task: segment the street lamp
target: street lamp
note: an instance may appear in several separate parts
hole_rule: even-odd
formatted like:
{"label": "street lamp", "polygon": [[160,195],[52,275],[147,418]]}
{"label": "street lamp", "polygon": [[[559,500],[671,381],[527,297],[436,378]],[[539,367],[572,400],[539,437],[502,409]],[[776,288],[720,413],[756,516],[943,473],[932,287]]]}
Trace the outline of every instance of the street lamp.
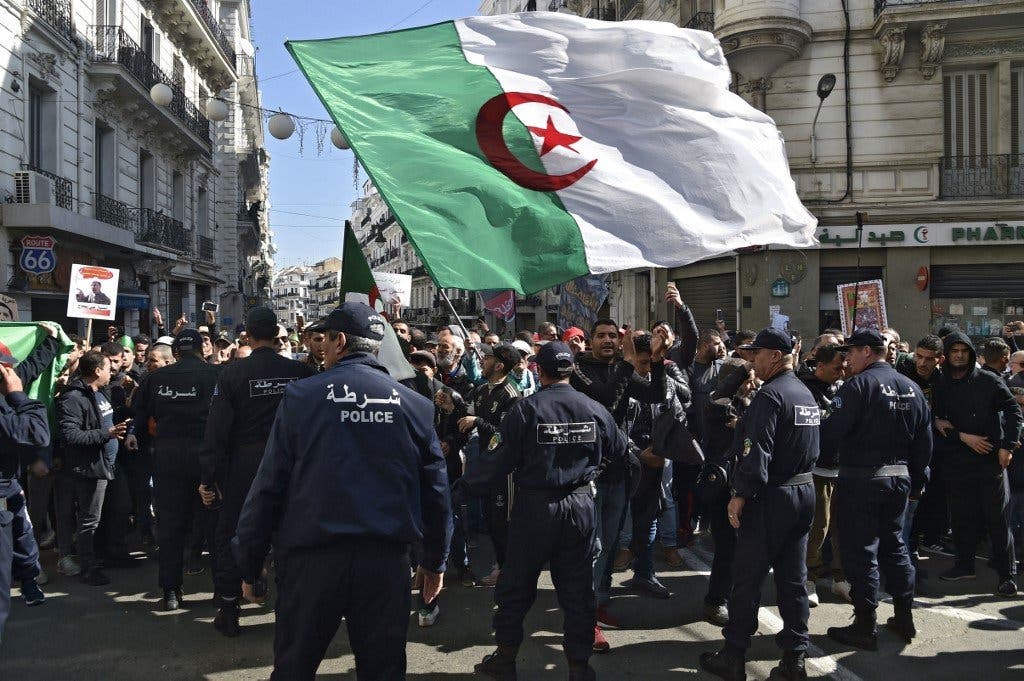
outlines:
{"label": "street lamp", "polygon": [[816,143],[817,145],[816,126],[824,100],[831,94],[836,84],[836,76],[830,73],[822,76],[818,83],[816,93],[819,98],[819,102],[815,116],[812,125],[810,140],[810,145],[811,151],[810,156],[812,164],[817,163]]}

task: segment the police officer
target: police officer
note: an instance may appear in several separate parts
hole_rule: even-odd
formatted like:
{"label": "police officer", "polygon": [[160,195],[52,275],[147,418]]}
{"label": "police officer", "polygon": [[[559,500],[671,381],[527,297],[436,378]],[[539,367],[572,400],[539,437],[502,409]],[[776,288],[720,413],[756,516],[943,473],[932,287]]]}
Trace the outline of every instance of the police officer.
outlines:
{"label": "police officer", "polygon": [[893,596],[895,615],[887,624],[909,643],[916,634],[911,611],[914,591],[915,575],[903,537],[903,520],[909,496],[919,494],[925,484],[932,448],[931,415],[923,390],[910,379],[898,373],[886,359],[887,340],[876,330],[868,329],[856,331],[847,341],[849,371],[854,377],[844,383],[833,402],[832,414],[822,425],[822,447],[839,449],[839,475],[835,494],[839,512],[838,531],[841,557],[855,611],[855,621],[847,627],[830,627],[826,633],[832,639],[861,649],[877,650],[876,617],[879,561],[885,575],[886,590]]}
{"label": "police officer", "polygon": [[809,607],[805,586],[807,541],[816,505],[811,471],[819,453],[819,409],[809,389],[793,374],[793,342],[788,333],[771,327],[758,333],[753,343],[737,349],[752,352],[754,372],[764,382],[739,422],[738,436],[739,457],[732,480],[732,498],[727,506],[728,522],[738,530],[734,562],[734,585],[728,602],[729,620],[723,629],[725,645],[721,652],[701,654],[701,667],[728,681],[744,680],[745,653],[757,628],[757,616],[763,584],[770,568],[774,571],[778,607],[785,626],[775,639],[784,652],[780,665],[773,670],[771,678],[806,679],[805,659],[809,641],[807,624]]}
{"label": "police officer", "polygon": [[285,390],[260,466],[241,513],[233,548],[243,581],[243,595],[251,602],[261,600],[252,587],[260,575],[267,550],[273,538],[278,587],[272,680],[312,679],[344,616],[359,681],[404,679],[409,605],[409,546],[421,541],[425,600],[432,601],[440,591],[451,532],[451,510],[445,461],[433,426],[434,406],[429,400],[394,380],[377,359],[387,321],[365,304],[347,301],[312,328],[325,331],[325,372],[290,384]]}
{"label": "police officer", "polygon": [[[26,577],[35,586],[34,578],[38,573],[38,551],[25,504],[25,497],[17,479],[20,465],[17,445],[39,448],[49,446],[50,434],[46,409],[43,404],[26,396],[25,387],[17,371],[10,366],[16,361],[6,352],[0,355],[0,425],[0,636],[9,613],[12,570],[17,552],[20,557],[17,562],[24,583]],[[29,574],[24,571],[33,568],[36,574]]]}
{"label": "police officer", "polygon": [[[164,606],[167,611],[175,610],[181,605],[184,555],[190,519],[202,511],[197,489],[200,483],[199,453],[219,370],[219,366],[207,364],[203,358],[203,337],[196,329],[184,329],[175,339],[172,346],[178,361],[148,374],[138,389],[132,405],[137,423],[146,424],[151,417],[155,422],[155,435],[152,439],[154,498],[158,520],[159,560],[159,585],[163,592]],[[212,534],[213,516],[209,512],[195,524],[208,537],[208,546],[213,547]]]}
{"label": "police officer", "polygon": [[231,551],[230,543],[235,533],[239,514],[260,463],[278,406],[288,383],[317,373],[312,366],[277,355],[275,342],[277,319],[275,313],[267,307],[255,307],[247,315],[246,328],[254,353],[246,360],[228,364],[222,369],[213,397],[200,458],[202,481],[199,490],[206,507],[219,507],[212,553],[216,553],[214,576],[215,591],[220,598],[219,610],[213,624],[224,636],[233,637],[239,634],[239,599],[241,595],[241,579]]}
{"label": "police officer", "polygon": [[544,565],[549,563],[552,578],[564,616],[564,651],[569,663],[571,681],[583,681],[597,678],[588,661],[592,652],[596,612],[594,585],[590,573],[595,547],[594,482],[602,460],[621,461],[627,452],[627,441],[604,406],[570,387],[569,378],[573,371],[573,357],[568,345],[557,341],[544,345],[537,356],[541,391],[515,403],[503,423],[499,434],[488,443],[477,470],[469,470],[466,485],[485,486],[514,471],[516,491],[509,529],[509,553],[495,592],[497,610],[493,621],[498,649],[476,666],[476,670],[499,680],[516,679],[515,658],[524,636],[523,620],[535,600],[537,580]]}

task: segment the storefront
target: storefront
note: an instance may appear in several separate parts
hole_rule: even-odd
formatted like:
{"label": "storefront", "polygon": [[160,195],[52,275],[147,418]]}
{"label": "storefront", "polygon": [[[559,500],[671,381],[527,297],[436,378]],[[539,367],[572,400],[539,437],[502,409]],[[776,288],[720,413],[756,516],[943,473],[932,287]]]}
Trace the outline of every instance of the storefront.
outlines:
{"label": "storefront", "polygon": [[[976,343],[989,336],[1001,336],[1003,328],[1008,322],[1024,319],[1024,262],[1015,263],[960,265],[936,265],[930,269],[931,305],[932,325],[934,329],[944,324],[954,324],[967,333]],[[1024,261],[1024,251],[1018,254]]]}

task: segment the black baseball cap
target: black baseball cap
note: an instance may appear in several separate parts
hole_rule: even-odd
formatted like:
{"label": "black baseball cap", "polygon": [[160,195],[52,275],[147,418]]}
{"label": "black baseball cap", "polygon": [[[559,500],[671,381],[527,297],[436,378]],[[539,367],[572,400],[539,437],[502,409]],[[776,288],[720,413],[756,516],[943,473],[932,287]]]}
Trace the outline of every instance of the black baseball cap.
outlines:
{"label": "black baseball cap", "polygon": [[573,371],[573,354],[568,345],[560,341],[551,341],[542,346],[536,356],[536,363],[548,376],[565,378]]}
{"label": "black baseball cap", "polygon": [[220,331],[217,337],[214,341],[214,345],[219,345],[230,346],[233,342],[229,335],[227,331]]}
{"label": "black baseball cap", "polygon": [[777,350],[787,354],[793,352],[793,341],[791,336],[788,332],[775,328],[770,327],[764,329],[758,333],[752,343],[744,345],[738,347],[737,350],[758,350],[762,349]]}
{"label": "black baseball cap", "polygon": [[384,319],[376,310],[361,302],[348,301],[339,306],[328,315],[316,323],[308,327],[308,331],[325,331],[329,330],[378,341],[383,340],[386,323]]}
{"label": "black baseball cap", "polygon": [[184,329],[176,336],[172,345],[173,350],[182,351],[197,351],[202,349],[204,340],[202,334],[196,329]]}
{"label": "black baseball cap", "polygon": [[412,364],[422,363],[436,369],[436,359],[433,353],[426,351],[414,351],[409,356],[409,362]]}
{"label": "black baseball cap", "polygon": [[505,367],[506,373],[515,368],[521,360],[522,355],[518,349],[509,344],[499,344],[492,347],[486,344],[481,343],[476,345],[483,356],[493,356]]}
{"label": "black baseball cap", "polygon": [[271,340],[276,337],[278,321],[276,314],[273,310],[265,306],[258,306],[251,309],[246,318],[245,329],[249,336],[257,340]]}
{"label": "black baseball cap", "polygon": [[887,347],[888,342],[878,330],[867,328],[857,329],[846,341],[841,347],[841,349],[848,349],[854,347],[860,347],[883,348]]}

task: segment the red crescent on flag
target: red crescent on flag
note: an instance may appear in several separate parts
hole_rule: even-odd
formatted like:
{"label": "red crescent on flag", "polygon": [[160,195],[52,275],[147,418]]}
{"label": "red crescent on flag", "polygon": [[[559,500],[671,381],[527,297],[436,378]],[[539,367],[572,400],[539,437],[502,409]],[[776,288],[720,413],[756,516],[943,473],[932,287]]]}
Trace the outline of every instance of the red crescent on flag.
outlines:
{"label": "red crescent on flag", "polygon": [[589,172],[597,162],[596,158],[570,174],[552,175],[535,171],[525,165],[511,153],[505,141],[502,132],[505,116],[516,106],[526,103],[542,103],[558,108],[568,113],[568,109],[552,98],[539,94],[519,92],[501,93],[487,101],[479,111],[476,123],[476,133],[478,144],[490,163],[497,169],[518,185],[532,190],[548,192],[560,190],[569,187]]}

